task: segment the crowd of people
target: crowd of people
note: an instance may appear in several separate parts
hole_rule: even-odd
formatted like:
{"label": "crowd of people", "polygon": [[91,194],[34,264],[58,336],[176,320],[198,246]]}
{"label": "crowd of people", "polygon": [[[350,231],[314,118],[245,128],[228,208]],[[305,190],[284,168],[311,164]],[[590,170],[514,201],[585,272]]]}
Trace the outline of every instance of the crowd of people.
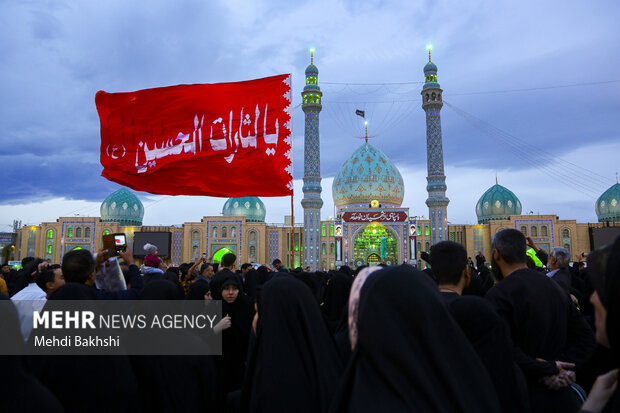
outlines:
{"label": "crowd of people", "polygon": [[[3,265],[0,280],[1,329],[27,342],[31,334],[33,309],[43,308],[47,300],[222,300],[222,314],[212,332],[222,337],[222,354],[213,356],[1,356],[0,411],[33,412],[330,412],[620,412],[620,391],[617,387],[620,335],[620,241],[589,254],[586,268],[577,262],[570,266],[568,251],[558,247],[547,253],[518,231],[506,228],[494,235],[490,263],[479,252],[474,263],[460,244],[448,241],[438,242],[424,257],[429,267],[422,271],[410,265],[361,267],[353,271],[347,266],[327,272],[311,272],[306,268],[286,269],[278,259],[270,266],[238,265],[235,254],[225,254],[217,265],[204,256],[190,263],[168,268],[158,257],[156,245],[145,245],[147,255],[139,268],[131,251],[118,252],[126,288],[112,291],[99,289],[95,281],[107,252],[69,251],[57,266],[38,258],[25,258],[18,272]],[[199,334],[187,340],[201,340]]]}

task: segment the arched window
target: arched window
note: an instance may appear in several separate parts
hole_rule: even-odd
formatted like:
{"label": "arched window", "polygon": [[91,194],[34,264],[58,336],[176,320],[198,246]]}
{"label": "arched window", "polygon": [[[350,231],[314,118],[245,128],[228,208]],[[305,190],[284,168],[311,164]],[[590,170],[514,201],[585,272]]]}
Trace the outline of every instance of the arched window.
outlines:
{"label": "arched window", "polygon": [[427,223],[425,226],[425,236],[429,236],[430,234],[430,227]]}
{"label": "arched window", "polygon": [[419,241],[418,240],[416,247],[418,255],[421,251],[422,253],[422,243]]}
{"label": "arched window", "polygon": [[255,231],[253,230],[251,230],[248,235],[249,242],[250,241],[256,241],[257,235]]}
{"label": "arched window", "polygon": [[214,226],[212,230],[212,236],[213,238],[217,238],[218,236],[218,227],[216,226]]}
{"label": "arched window", "polygon": [[432,101],[435,101],[436,99],[436,93],[432,93],[431,97],[432,95]]}
{"label": "arched window", "polygon": [[108,230],[104,230],[103,233],[103,235],[109,235],[110,233],[110,231]]}
{"label": "arched window", "polygon": [[521,225],[520,230],[525,236],[529,235],[527,233],[527,226],[522,226]]}
{"label": "arched window", "polygon": [[84,232],[84,237],[86,238],[90,238],[91,236],[91,228],[89,227],[85,227]]}
{"label": "arched window", "polygon": [[327,225],[323,224],[321,230],[321,236],[324,236],[322,237],[326,236],[326,226]]}
{"label": "arched window", "polygon": [[566,243],[562,246],[569,251],[570,254],[571,248],[570,244]]}
{"label": "arched window", "polygon": [[53,239],[54,233],[55,232],[51,229],[50,228],[47,232],[47,238],[49,239]]}
{"label": "arched window", "polygon": [[537,237],[538,235],[538,231],[537,226],[532,226],[531,229],[531,236]]}
{"label": "arched window", "polygon": [[334,254],[335,252],[335,245],[334,243],[330,243],[330,254]]}
{"label": "arched window", "polygon": [[321,249],[321,253],[325,255],[327,253],[326,248],[326,243],[322,243]]}
{"label": "arched window", "polygon": [[322,269],[325,270],[326,268],[326,260],[322,260]]}
{"label": "arched window", "polygon": [[544,226],[541,226],[541,236],[543,237],[547,237],[548,235],[548,227],[546,225],[542,225]]}
{"label": "arched window", "polygon": [[570,232],[568,228],[564,228],[562,231],[562,238],[570,238]]}
{"label": "arched window", "polygon": [[191,239],[194,240],[199,240],[200,238],[200,232],[197,230],[193,230],[191,235]]}
{"label": "arched window", "polygon": [[221,229],[221,237],[223,238],[227,238],[228,234],[227,231],[227,227],[225,226],[224,225]]}
{"label": "arched window", "polygon": [[77,238],[82,238],[82,228],[80,227],[76,227],[75,232],[76,239]]}
{"label": "arched window", "polygon": [[250,246],[249,249],[249,256],[251,261],[256,261],[256,247],[254,246]]}
{"label": "arched window", "polygon": [[199,247],[198,245],[194,245],[192,248],[192,259],[196,260],[199,256]]}
{"label": "arched window", "polygon": [[429,252],[430,248],[430,244],[427,240],[427,242],[425,242],[425,251],[428,252]]}
{"label": "arched window", "polygon": [[48,244],[46,248],[46,253],[49,254],[53,254],[53,246],[52,244]]}
{"label": "arched window", "polygon": [[69,238],[73,238],[73,228],[72,226],[68,226],[66,229],[66,237]]}
{"label": "arched window", "polygon": [[230,236],[231,238],[235,238],[236,236],[236,227],[234,226],[231,227]]}

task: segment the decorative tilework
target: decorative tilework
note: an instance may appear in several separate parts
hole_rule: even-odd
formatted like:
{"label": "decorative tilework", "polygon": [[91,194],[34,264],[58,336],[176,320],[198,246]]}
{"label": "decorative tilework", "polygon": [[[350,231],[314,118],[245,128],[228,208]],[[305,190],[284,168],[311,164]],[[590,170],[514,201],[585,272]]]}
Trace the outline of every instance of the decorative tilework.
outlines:
{"label": "decorative tilework", "polygon": [[182,256],[182,251],[183,231],[173,231],[173,235],[172,258],[173,266],[177,266],[181,264]]}
{"label": "decorative tilework", "polygon": [[279,234],[278,230],[269,230],[269,235],[268,233],[269,241],[269,264],[278,257],[279,253]]}
{"label": "decorative tilework", "polygon": [[[440,97],[438,101],[434,101],[423,100],[423,108],[426,112],[427,160],[427,179],[428,183],[427,187],[428,197],[425,204],[429,207],[429,215],[431,222],[431,245],[443,240],[448,240],[447,209],[449,199],[445,196],[446,190],[442,142],[442,134],[441,127],[440,110],[443,105]],[[441,95],[442,91],[436,82],[427,82],[423,88],[423,95],[432,93]]]}
{"label": "decorative tilework", "polygon": [[[322,191],[321,185],[320,162],[320,148],[319,115],[321,108],[320,104],[303,104],[302,108],[305,114],[304,147],[304,168],[303,189],[304,197],[301,203],[304,210],[304,232],[303,236],[304,254],[304,265],[308,265],[314,270],[319,269],[320,257],[319,240],[320,212],[323,202],[320,195]],[[271,259],[271,233],[270,235],[270,262],[277,257],[277,250],[273,255]],[[313,89],[320,90],[317,83]],[[305,88],[302,97],[307,93]]]}

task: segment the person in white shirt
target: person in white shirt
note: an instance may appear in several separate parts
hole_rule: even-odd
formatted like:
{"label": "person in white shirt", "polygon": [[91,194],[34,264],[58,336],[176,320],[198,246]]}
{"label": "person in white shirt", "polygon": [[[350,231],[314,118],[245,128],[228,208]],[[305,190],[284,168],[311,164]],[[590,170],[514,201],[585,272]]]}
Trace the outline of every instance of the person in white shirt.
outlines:
{"label": "person in white shirt", "polygon": [[14,304],[18,313],[21,331],[24,341],[27,341],[33,326],[33,312],[42,310],[45,304],[47,294],[37,285],[36,280],[37,274],[47,268],[48,263],[39,258],[25,265],[24,271],[29,277],[27,286],[11,297],[11,300]]}

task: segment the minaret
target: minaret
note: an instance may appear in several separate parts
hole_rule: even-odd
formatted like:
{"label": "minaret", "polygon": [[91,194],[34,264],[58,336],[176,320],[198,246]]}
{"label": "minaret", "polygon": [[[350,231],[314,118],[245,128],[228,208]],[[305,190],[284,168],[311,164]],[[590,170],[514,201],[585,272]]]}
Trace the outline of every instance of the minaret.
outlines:
{"label": "minaret", "polygon": [[424,66],[425,81],[422,91],[422,107],[426,113],[427,159],[427,188],[428,196],[426,203],[429,209],[429,217],[431,224],[431,245],[448,239],[447,207],[449,200],[445,195],[447,187],[445,181],[440,114],[443,105],[442,98],[442,90],[437,82],[437,66],[431,62],[431,48],[429,45],[429,62]]}
{"label": "minaret", "polygon": [[320,152],[319,129],[319,114],[322,108],[321,101],[322,93],[318,84],[318,69],[313,63],[313,57],[314,49],[311,49],[311,64],[305,69],[306,84],[302,92],[302,108],[305,114],[304,151],[304,168],[303,189],[304,197],[301,202],[304,212],[304,266],[310,266],[312,271],[320,270],[320,211],[323,204],[321,197]]}

